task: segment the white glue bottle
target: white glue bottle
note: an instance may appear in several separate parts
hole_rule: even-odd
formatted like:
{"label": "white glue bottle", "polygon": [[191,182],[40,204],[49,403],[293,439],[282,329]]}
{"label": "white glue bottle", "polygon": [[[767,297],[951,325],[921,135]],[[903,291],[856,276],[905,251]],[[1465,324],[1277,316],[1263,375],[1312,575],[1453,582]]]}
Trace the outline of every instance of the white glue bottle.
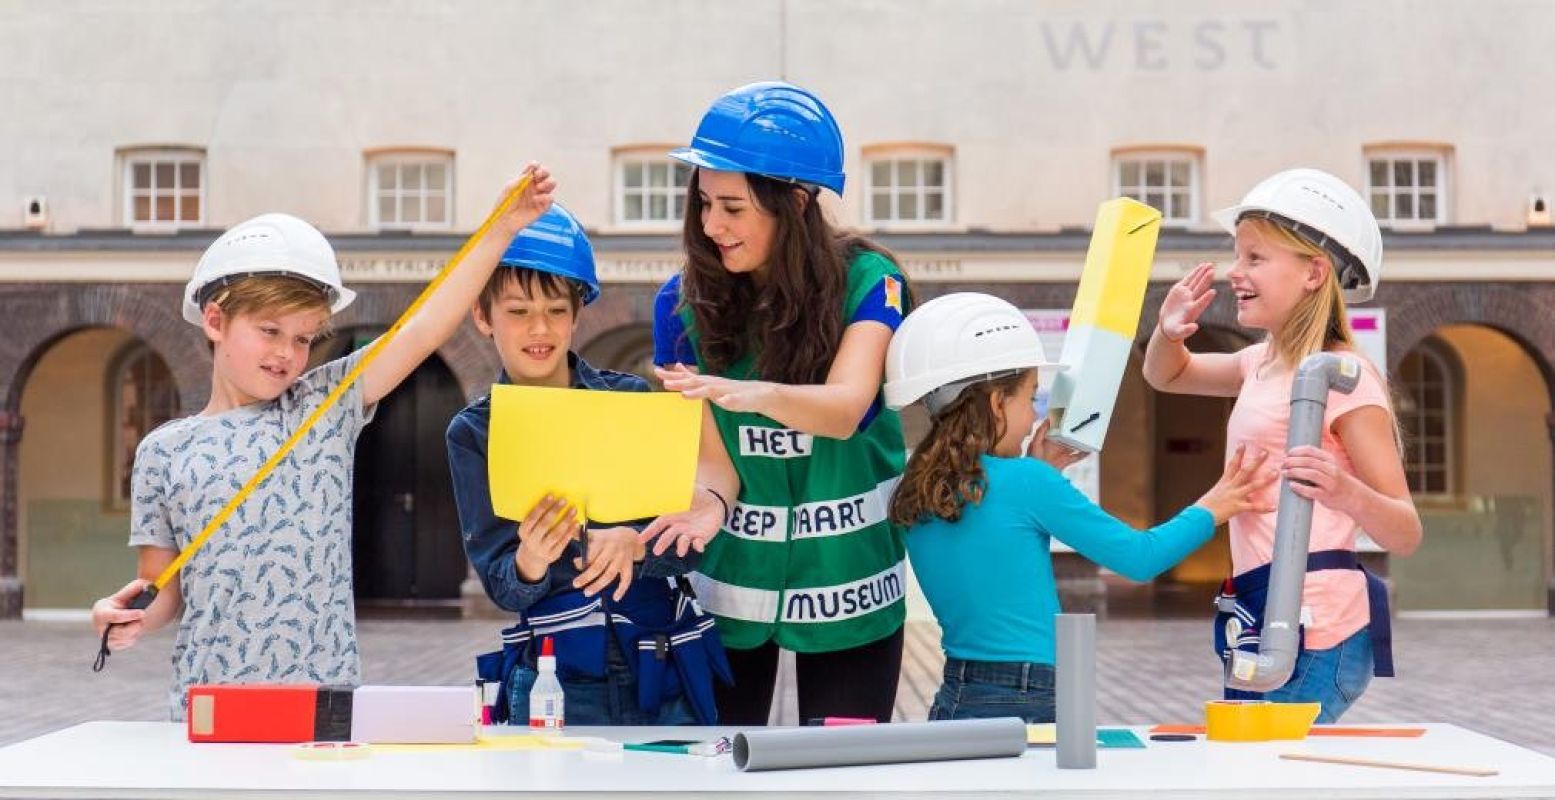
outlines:
{"label": "white glue bottle", "polygon": [[556,664],[553,641],[548,637],[543,640],[541,654],[538,660],[538,676],[529,693],[529,716],[531,729],[556,731],[563,728],[565,719],[564,708],[565,701],[562,688],[556,676]]}

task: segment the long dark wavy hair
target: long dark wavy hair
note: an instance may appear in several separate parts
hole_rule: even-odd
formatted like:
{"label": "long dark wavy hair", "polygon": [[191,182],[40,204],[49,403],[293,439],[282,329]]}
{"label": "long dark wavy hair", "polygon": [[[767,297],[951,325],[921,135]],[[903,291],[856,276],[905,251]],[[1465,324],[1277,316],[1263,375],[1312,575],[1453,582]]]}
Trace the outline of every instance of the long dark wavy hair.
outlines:
{"label": "long dark wavy hair", "polygon": [[967,503],[980,504],[986,489],[986,479],[979,457],[990,452],[1007,431],[1004,421],[994,413],[990,399],[996,395],[1006,397],[1016,392],[1029,374],[1027,370],[1009,376],[973,384],[964,389],[953,403],[933,418],[931,430],[914,450],[890,502],[889,517],[897,525],[910,526],[934,517],[956,523]]}
{"label": "long dark wavy hair", "polygon": [[[722,374],[752,351],[756,354],[754,374],[760,379],[790,384],[823,384],[841,341],[848,263],[859,251],[873,251],[895,261],[889,252],[862,237],[834,230],[827,220],[814,193],[806,199],[794,184],[746,173],[758,213],[773,214],[776,225],[764,283],[758,286],[750,274],[733,274],[724,268],[716,244],[703,232],[699,171],[693,171],[688,187],[682,238],[688,261],[682,279],[682,303],[690,309],[700,340],[701,367],[709,374]],[[910,297],[904,285],[904,301]]]}

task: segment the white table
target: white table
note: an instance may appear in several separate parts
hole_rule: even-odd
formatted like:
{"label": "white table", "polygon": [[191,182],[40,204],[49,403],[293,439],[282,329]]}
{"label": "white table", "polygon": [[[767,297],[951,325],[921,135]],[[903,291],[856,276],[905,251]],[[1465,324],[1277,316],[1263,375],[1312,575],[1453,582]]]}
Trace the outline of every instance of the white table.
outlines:
{"label": "white table", "polygon": [[[755,773],[737,772],[729,755],[713,758],[642,752],[522,751],[378,752],[360,761],[317,762],[295,759],[288,745],[189,744],[180,724],[94,721],[0,749],[0,797],[206,798],[313,797],[491,797],[518,792],[575,798],[696,792],[798,797],[824,792],[833,797],[970,797],[975,796],[1236,798],[1452,798],[1555,797],[1555,758],[1447,724],[1432,724],[1424,737],[1412,739],[1314,739],[1281,743],[1152,742],[1143,750],[1100,750],[1097,770],[1057,770],[1052,749],[1033,749],[1018,758]],[[1287,751],[1497,769],[1498,777],[1478,778],[1285,761],[1276,756]],[[729,730],[648,728],[578,728],[568,732],[631,741],[703,737]]]}

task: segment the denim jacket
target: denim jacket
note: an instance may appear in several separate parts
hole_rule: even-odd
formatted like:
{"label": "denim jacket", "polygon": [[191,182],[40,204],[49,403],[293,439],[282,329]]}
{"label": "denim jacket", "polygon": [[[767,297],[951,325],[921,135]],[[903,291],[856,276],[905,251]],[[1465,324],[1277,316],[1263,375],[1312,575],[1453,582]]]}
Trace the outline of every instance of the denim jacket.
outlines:
{"label": "denim jacket", "polygon": [[[517,523],[494,515],[488,481],[487,452],[490,416],[490,394],[475,400],[453,418],[446,431],[446,442],[464,550],[487,594],[497,606],[509,611],[522,612],[545,597],[571,589],[578,572],[571,561],[582,552],[574,542],[536,583],[525,582],[517,573],[515,558],[518,545]],[[575,353],[567,353],[572,388],[611,391],[649,391],[646,381],[635,375],[593,368]],[[669,552],[662,556],[648,555],[638,567],[634,579],[673,577],[695,569],[698,556],[694,551],[682,559]],[[512,383],[504,373],[498,377],[501,384]]]}

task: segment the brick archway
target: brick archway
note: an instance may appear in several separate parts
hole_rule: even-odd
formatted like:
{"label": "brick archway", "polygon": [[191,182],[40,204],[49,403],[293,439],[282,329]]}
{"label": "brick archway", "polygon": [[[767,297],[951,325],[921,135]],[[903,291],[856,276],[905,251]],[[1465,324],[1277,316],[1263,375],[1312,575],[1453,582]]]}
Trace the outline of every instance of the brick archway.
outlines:
{"label": "brick archway", "polygon": [[75,286],[20,284],[0,288],[0,300],[10,311],[0,322],[5,334],[0,337],[0,397],[5,400],[0,412],[0,618],[17,618],[21,615],[23,587],[19,571],[18,489],[20,444],[25,422],[20,415],[21,395],[27,379],[40,358],[61,338],[81,329],[107,327],[126,330],[140,339],[167,364],[175,380],[182,412],[190,413],[204,403],[209,374],[210,355],[180,316],[181,290],[178,286],[131,284],[90,284]]}
{"label": "brick archway", "polygon": [[[1409,352],[1444,325],[1469,324],[1484,327],[1505,335],[1517,344],[1531,360],[1542,377],[1551,405],[1555,408],[1555,313],[1555,286],[1543,283],[1526,284],[1445,283],[1441,284],[1411,284],[1384,288],[1385,294],[1379,293],[1388,305],[1388,358],[1390,369],[1395,368]],[[1555,575],[1547,576],[1546,595],[1546,612],[1555,616]],[[1555,412],[1546,418],[1547,433],[1555,446]],[[1555,484],[1555,462],[1550,467],[1550,480]]]}

